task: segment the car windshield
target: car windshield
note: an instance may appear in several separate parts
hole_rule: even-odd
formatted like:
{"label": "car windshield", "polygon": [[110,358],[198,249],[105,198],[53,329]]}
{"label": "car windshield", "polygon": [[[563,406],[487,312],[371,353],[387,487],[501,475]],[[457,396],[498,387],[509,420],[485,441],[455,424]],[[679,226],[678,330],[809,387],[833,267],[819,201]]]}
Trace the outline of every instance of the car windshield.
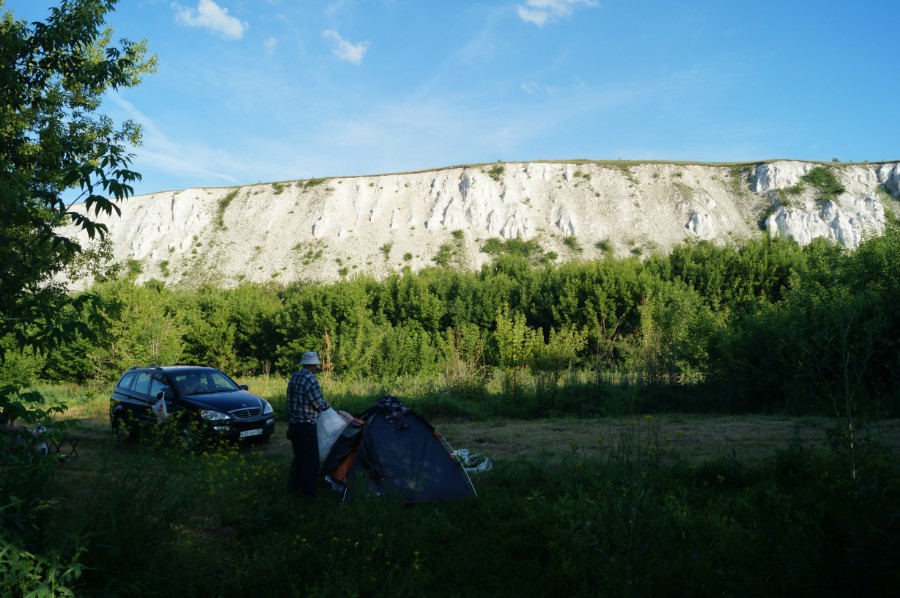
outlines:
{"label": "car windshield", "polygon": [[204,369],[180,371],[169,376],[180,395],[188,395],[221,392],[228,392],[240,389],[228,376],[218,370]]}

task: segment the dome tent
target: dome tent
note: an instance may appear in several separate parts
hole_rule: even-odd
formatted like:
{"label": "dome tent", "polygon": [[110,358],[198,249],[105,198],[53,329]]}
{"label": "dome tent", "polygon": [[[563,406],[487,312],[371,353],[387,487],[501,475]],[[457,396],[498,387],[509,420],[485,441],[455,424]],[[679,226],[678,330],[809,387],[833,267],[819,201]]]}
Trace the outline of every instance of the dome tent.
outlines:
{"label": "dome tent", "polygon": [[349,422],[335,441],[323,463],[321,473],[344,490],[344,501],[359,491],[369,491],[379,495],[394,495],[405,504],[421,502],[453,500],[475,496],[476,492],[463,466],[443,436],[422,417],[405,407],[396,397],[386,396],[378,400],[377,404]]}

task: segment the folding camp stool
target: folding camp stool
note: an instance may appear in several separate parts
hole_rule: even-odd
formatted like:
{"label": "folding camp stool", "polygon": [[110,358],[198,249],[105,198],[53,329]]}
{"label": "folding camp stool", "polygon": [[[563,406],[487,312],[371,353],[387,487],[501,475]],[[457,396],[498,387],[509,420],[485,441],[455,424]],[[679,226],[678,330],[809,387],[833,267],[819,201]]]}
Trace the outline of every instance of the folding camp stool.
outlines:
{"label": "folding camp stool", "polygon": [[49,442],[49,454],[59,454],[63,460],[70,460],[78,457],[77,447],[79,439],[75,437],[63,437],[58,440]]}

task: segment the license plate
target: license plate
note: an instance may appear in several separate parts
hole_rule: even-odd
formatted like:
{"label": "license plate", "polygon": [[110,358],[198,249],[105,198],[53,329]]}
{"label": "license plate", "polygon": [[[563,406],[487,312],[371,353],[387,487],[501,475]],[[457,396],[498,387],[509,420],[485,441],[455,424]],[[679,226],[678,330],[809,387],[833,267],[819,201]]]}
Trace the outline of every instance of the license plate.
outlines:
{"label": "license plate", "polygon": [[263,435],[263,429],[252,429],[250,430],[241,431],[239,435],[242,438]]}

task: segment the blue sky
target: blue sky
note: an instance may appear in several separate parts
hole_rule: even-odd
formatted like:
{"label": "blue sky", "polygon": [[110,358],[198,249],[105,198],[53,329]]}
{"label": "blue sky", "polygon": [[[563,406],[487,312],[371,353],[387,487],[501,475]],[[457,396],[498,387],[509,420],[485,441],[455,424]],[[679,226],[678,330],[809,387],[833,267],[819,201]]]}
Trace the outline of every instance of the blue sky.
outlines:
{"label": "blue sky", "polygon": [[[147,39],[160,67],[138,87],[109,96],[102,110],[118,121],[130,118],[144,126],[144,145],[137,149],[133,167],[144,175],[136,187],[137,194],[196,186],[223,186],[294,179],[403,172],[471,163],[549,159],[648,159],[717,162],[787,158],[808,160],[879,161],[900,159],[900,135],[897,27],[900,11],[898,0],[734,2],[730,0],[339,0],[123,0],[108,20],[118,38]],[[51,0],[6,0],[6,8],[28,21],[45,19]]]}

